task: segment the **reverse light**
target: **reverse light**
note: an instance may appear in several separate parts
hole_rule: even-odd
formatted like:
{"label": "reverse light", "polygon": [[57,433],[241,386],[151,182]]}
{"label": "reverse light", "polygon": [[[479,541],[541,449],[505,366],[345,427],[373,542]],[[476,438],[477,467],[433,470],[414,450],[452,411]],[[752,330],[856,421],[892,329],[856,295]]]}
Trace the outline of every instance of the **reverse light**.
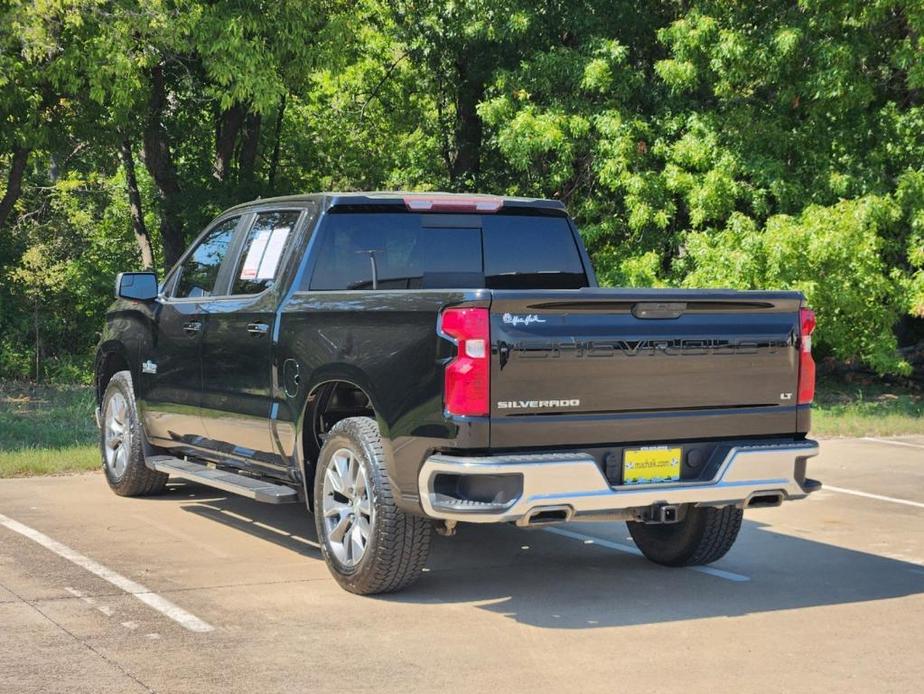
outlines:
{"label": "reverse light", "polygon": [[800,309],[800,355],[798,385],[798,404],[809,404],[813,402],[815,390],[815,364],[811,353],[812,335],[816,326],[816,316],[812,309],[804,307]]}
{"label": "reverse light", "polygon": [[447,414],[464,416],[485,416],[489,414],[490,349],[489,312],[488,308],[447,308],[441,314],[441,331],[455,341],[458,347],[457,354],[447,365],[445,371],[444,404]]}
{"label": "reverse light", "polygon": [[415,195],[403,197],[407,210],[419,212],[472,212],[495,213],[503,206],[503,198],[488,196],[481,196]]}

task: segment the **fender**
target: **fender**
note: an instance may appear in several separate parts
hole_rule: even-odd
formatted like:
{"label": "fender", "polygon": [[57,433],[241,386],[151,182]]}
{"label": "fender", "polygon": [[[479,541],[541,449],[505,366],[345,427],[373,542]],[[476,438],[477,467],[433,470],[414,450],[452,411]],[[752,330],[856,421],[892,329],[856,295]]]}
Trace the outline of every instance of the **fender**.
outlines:
{"label": "fender", "polygon": [[[387,423],[381,416],[370,380],[366,374],[356,367],[346,364],[332,364],[316,370],[306,384],[299,384],[295,406],[298,413],[290,439],[291,459],[301,479],[305,501],[310,510],[312,505],[313,493],[310,485],[313,479],[313,461],[307,460],[305,455],[306,445],[305,436],[315,436],[308,421],[308,413],[314,397],[325,385],[335,383],[346,383],[362,392],[370,402],[383,438],[383,453],[386,463],[386,472],[393,486],[392,472],[394,465],[393,449]],[[278,435],[283,433],[278,426],[278,419],[273,418],[273,426]],[[274,407],[274,415],[278,412],[278,408]]]}

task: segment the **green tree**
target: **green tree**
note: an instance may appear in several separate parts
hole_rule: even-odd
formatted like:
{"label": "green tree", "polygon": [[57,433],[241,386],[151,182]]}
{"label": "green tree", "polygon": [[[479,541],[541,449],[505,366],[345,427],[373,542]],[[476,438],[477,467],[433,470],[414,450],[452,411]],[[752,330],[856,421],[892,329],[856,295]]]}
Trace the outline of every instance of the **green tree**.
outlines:
{"label": "green tree", "polygon": [[[577,218],[603,284],[610,286],[720,284],[801,288],[819,308],[819,350],[842,359],[859,359],[883,372],[907,369],[895,350],[894,324],[924,318],[924,6],[918,0],[733,2],[724,0],[638,4],[608,1],[422,0],[282,0],[273,4],[192,0],[0,0],[0,373],[39,375],[87,354],[94,339],[85,326],[98,323],[109,297],[111,274],[122,268],[170,265],[214,213],[245,198],[315,189],[453,189],[559,198]],[[81,294],[68,317],[53,310],[70,292]]]}
{"label": "green tree", "polygon": [[[757,3],[717,1],[662,5],[644,17],[620,22],[620,5],[594,4],[572,33],[578,39],[535,52],[511,70],[497,72],[480,111],[490,129],[492,146],[515,173],[508,191],[565,198],[579,219],[603,281],[612,285],[735,281],[734,286],[761,286],[761,282],[805,290],[824,304],[821,318],[841,317],[828,333],[822,323],[818,342],[840,358],[860,357],[882,371],[905,369],[895,352],[891,329],[902,309],[919,310],[921,236],[912,231],[921,204],[909,177],[924,158],[924,112],[920,101],[924,67],[924,8],[917,2],[788,3],[774,0]],[[871,291],[870,301],[887,298],[880,310],[851,292],[820,296],[809,275],[791,272],[751,276],[747,281],[730,273],[708,274],[708,262],[763,264],[799,233],[782,234],[781,229],[802,229],[805,236],[835,244],[847,255],[815,258],[814,270],[825,273],[825,286],[861,286]],[[875,195],[889,208],[898,194],[906,211],[890,224],[850,222],[849,216],[866,209]],[[864,282],[848,260],[853,252],[858,266],[871,271],[873,287]],[[840,221],[827,228],[820,221],[829,214]],[[862,326],[867,337],[850,336]],[[784,225],[782,214],[797,217]]]}

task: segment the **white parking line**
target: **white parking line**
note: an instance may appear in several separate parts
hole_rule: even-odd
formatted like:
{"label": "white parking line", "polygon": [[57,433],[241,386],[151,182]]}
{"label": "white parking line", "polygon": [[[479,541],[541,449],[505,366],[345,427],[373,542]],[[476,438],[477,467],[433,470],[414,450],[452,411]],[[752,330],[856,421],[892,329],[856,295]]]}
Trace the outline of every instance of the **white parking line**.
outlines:
{"label": "white parking line", "polygon": [[84,594],[80,591],[68,586],[65,586],[65,590],[76,597],[80,599],[87,604],[107,616],[113,616],[113,609],[105,605],[101,605],[93,598]]}
{"label": "white parking line", "polygon": [[291,534],[284,530],[256,521],[252,521],[253,525],[260,528],[288,537],[291,537]]}
{"label": "white parking line", "polygon": [[[592,544],[597,545],[618,551],[638,556],[644,556],[638,548],[556,527],[547,527],[545,531],[565,537],[582,541],[586,544]],[[685,568],[705,574],[735,582],[746,582],[751,579],[747,576],[707,566],[691,566]]]}
{"label": "white parking line", "polygon": [[825,483],[822,488],[823,490],[862,497],[899,504],[920,508],[924,508],[924,503],[909,500],[886,496],[855,490],[833,486]]}
{"label": "white parking line", "polygon": [[269,525],[230,511],[206,504],[200,504],[201,507],[230,516],[238,520],[289,538],[298,542],[309,545],[319,550],[321,546],[317,543],[296,535],[290,533],[282,529]]}
{"label": "white parking line", "polygon": [[195,632],[209,632],[213,630],[212,626],[190,613],[138,583],[115,572],[65,545],[32,528],[0,514],[0,525],[20,534],[135,597],[146,605],[175,621],[188,630]]}
{"label": "white parking line", "polygon": [[924,449],[924,445],[891,439],[887,439],[872,437],[862,437],[861,440],[871,442],[887,444],[922,449]]}

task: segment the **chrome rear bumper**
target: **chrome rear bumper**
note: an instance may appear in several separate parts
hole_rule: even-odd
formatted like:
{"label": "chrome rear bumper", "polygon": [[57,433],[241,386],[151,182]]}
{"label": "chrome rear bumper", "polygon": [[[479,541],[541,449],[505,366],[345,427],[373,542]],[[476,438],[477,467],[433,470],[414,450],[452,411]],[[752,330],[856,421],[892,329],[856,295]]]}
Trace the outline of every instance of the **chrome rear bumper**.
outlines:
{"label": "chrome rear bumper", "polygon": [[[551,517],[557,520],[570,520],[585,515],[591,520],[594,515],[632,518],[631,510],[664,505],[694,504],[708,506],[738,505],[744,507],[754,498],[782,501],[803,498],[819,486],[806,484],[804,475],[806,459],[818,454],[818,444],[813,441],[780,444],[740,445],[731,448],[712,480],[645,485],[611,486],[592,456],[585,453],[574,453],[473,457],[436,454],[425,460],[418,478],[421,502],[425,513],[431,518],[481,523],[510,522],[526,524],[547,509],[555,511]],[[474,475],[521,476],[520,492],[511,498],[497,502],[474,501],[455,498],[436,492],[435,483],[440,474],[465,476]]]}

